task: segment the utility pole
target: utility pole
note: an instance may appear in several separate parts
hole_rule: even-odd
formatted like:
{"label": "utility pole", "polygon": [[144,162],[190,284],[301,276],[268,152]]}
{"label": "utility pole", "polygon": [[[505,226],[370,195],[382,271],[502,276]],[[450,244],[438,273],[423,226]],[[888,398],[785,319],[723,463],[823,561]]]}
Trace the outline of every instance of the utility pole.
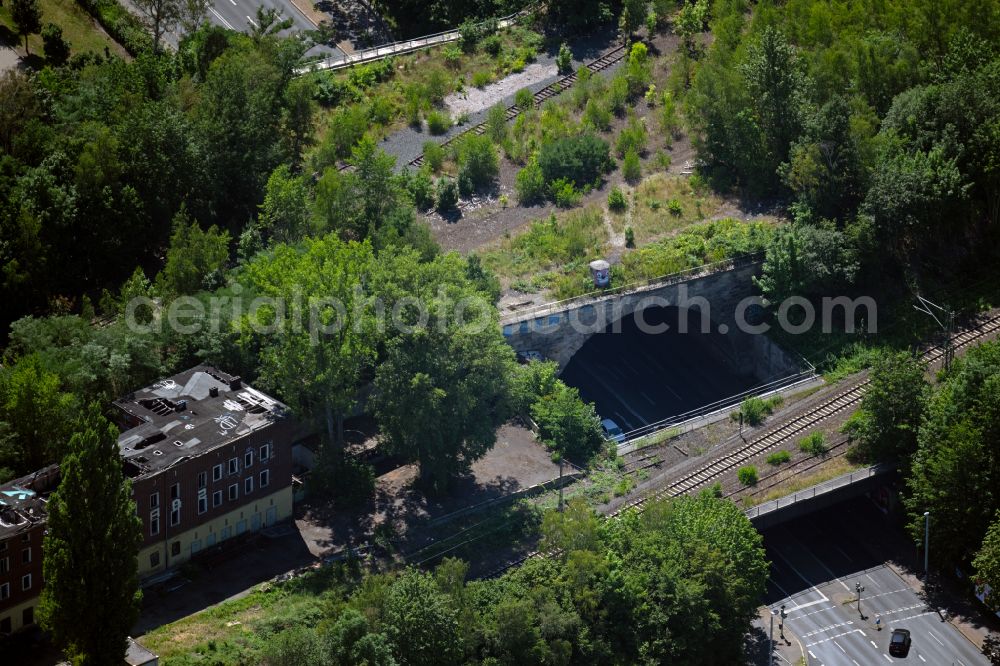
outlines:
{"label": "utility pole", "polygon": [[[919,295],[916,295],[920,305],[914,305],[915,309],[932,317],[945,333],[946,337],[943,359],[943,367],[946,371],[950,369],[954,354],[952,341],[952,337],[954,326],[954,311],[938,305]],[[942,314],[944,321],[936,315],[932,308],[933,308]]]}
{"label": "utility pole", "polygon": [[561,513],[563,510],[563,486],[562,482],[563,470],[563,458],[561,454],[559,456],[559,512]]}
{"label": "utility pole", "polygon": [[930,511],[924,511],[925,523],[924,557],[924,567],[925,579],[929,578],[929,521]]}
{"label": "utility pole", "polygon": [[864,620],[864,616],[861,610],[861,596],[865,588],[859,583],[861,582],[856,582],[857,602],[857,608],[860,616]]}
{"label": "utility pole", "polygon": [[769,666],[774,666],[774,652],[775,646],[773,637],[774,621],[774,617],[779,612],[771,608],[770,627],[770,635],[769,639],[770,643],[769,656]]}

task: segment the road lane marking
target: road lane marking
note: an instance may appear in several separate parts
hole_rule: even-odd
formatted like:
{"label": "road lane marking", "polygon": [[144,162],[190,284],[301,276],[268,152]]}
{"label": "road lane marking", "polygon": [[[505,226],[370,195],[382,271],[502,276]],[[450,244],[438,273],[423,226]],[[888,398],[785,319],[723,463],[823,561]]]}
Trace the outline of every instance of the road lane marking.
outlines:
{"label": "road lane marking", "polygon": [[237,2],[236,4],[235,0],[230,0],[231,4],[234,6],[236,6]]}
{"label": "road lane marking", "polygon": [[857,629],[850,631],[809,643],[804,647],[808,648],[828,642],[832,641],[836,643],[836,639],[845,636],[855,633],[859,633],[865,635],[863,631],[859,629]]}
{"label": "road lane marking", "polygon": [[832,642],[845,654],[847,654],[846,650],[835,640]]}
{"label": "road lane marking", "polygon": [[878,647],[874,640],[869,642],[873,645],[871,646],[876,647],[874,648],[878,649]]}
{"label": "road lane marking", "polygon": [[937,642],[938,642],[943,648],[945,644],[937,637],[933,630],[929,629],[928,628],[928,632],[931,636]]}
{"label": "road lane marking", "polygon": [[209,7],[209,9],[222,24],[226,27],[232,30],[236,29],[217,11],[213,7]]}
{"label": "road lane marking", "polygon": [[655,406],[656,404],[646,393],[640,390],[639,392],[641,396],[647,400],[651,405]]}
{"label": "road lane marking", "polygon": [[824,633],[833,629],[839,628],[845,626],[852,625],[854,621],[849,621],[845,622],[831,625],[802,634],[802,638],[807,638],[817,634]]}
{"label": "road lane marking", "polygon": [[818,659],[814,653],[810,650],[808,650],[809,655],[814,659]]}
{"label": "road lane marking", "polygon": [[917,655],[920,660],[926,663],[926,659],[920,654]]}
{"label": "road lane marking", "polygon": [[891,657],[888,654],[882,653],[885,658],[891,663],[893,661]]}
{"label": "road lane marking", "polygon": [[790,613],[799,610],[813,606],[823,603],[829,600],[825,598],[817,600],[807,603],[798,605],[788,609],[786,609],[786,613]]}
{"label": "road lane marking", "polygon": [[852,662],[857,666],[861,666],[857,661],[852,658]]}
{"label": "road lane marking", "polygon": [[773,553],[778,557],[785,561],[786,564],[805,582],[811,586],[811,589],[820,595],[824,601],[829,600],[826,596],[816,588],[812,581],[807,578],[785,557],[780,552],[776,551]]}
{"label": "road lane marking", "polygon": [[786,529],[785,531],[791,536],[791,539],[798,543],[807,554],[819,564],[822,568],[826,570],[829,575],[833,577],[832,580],[837,582],[844,586],[845,590],[851,591],[851,588],[839,578],[836,575],[821,559],[817,557],[807,545],[797,538],[791,532]]}
{"label": "road lane marking", "polygon": [[853,561],[853,558],[852,558],[842,549],[838,546],[834,547],[849,561]]}
{"label": "road lane marking", "polygon": [[250,24],[252,24],[255,28],[259,27],[259,26],[248,14],[246,17]]}

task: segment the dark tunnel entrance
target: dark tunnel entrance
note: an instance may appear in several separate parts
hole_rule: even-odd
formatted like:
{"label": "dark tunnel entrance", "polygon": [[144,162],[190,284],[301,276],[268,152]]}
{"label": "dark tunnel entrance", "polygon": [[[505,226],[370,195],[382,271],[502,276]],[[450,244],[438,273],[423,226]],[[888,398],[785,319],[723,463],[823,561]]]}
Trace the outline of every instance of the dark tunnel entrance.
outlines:
{"label": "dark tunnel entrance", "polygon": [[[579,389],[583,400],[594,403],[601,418],[611,418],[626,432],[684,413],[748,390],[763,383],[757,376],[736,371],[735,351],[747,346],[734,344],[736,337],[746,333],[733,332],[723,335],[714,330],[703,333],[700,311],[671,307],[649,307],[641,313],[646,325],[641,329],[636,317],[629,315],[620,320],[620,333],[613,332],[615,324],[609,325],[604,332],[593,335],[571,359],[560,376],[566,383]],[[670,328],[660,333],[648,332],[649,326],[665,324]],[[687,333],[680,333],[681,317],[687,320]]]}

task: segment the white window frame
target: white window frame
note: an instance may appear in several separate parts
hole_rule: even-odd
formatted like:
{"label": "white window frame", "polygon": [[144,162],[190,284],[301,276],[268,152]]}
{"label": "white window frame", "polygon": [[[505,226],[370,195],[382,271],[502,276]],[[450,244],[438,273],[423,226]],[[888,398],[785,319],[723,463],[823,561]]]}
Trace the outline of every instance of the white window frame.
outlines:
{"label": "white window frame", "polygon": [[234,483],[229,486],[228,493],[228,500],[233,501],[238,500],[239,496],[239,483]]}
{"label": "white window frame", "polygon": [[22,550],[22,558],[21,564],[30,564],[32,561],[32,549],[29,547]]}
{"label": "white window frame", "polygon": [[239,457],[234,457],[229,460],[228,465],[228,474],[231,475],[237,474],[239,471]]}
{"label": "white window frame", "polygon": [[9,572],[10,570],[9,557],[5,556],[5,557],[0,558],[0,574]]}
{"label": "white window frame", "polygon": [[172,527],[180,524],[181,518],[181,508],[179,507],[175,509],[171,508],[169,519],[171,528]]}
{"label": "white window frame", "polygon": [[206,513],[208,509],[207,489],[201,488],[198,492],[197,501],[198,499],[197,509],[197,513],[200,515]]}
{"label": "white window frame", "polygon": [[22,591],[29,591],[32,587],[32,573],[28,573],[21,576],[21,581]]}
{"label": "white window frame", "polygon": [[203,471],[198,473],[198,489],[205,489],[207,486],[207,471]]}
{"label": "white window frame", "polygon": [[157,491],[150,494],[150,507],[149,505],[150,510],[159,508],[159,492]]}
{"label": "white window frame", "polygon": [[10,583],[2,583],[0,586],[0,600],[4,600],[10,597]]}
{"label": "white window frame", "polygon": [[180,499],[181,494],[180,483],[178,482],[171,485],[171,495],[170,499],[172,500],[176,499]]}
{"label": "white window frame", "polygon": [[213,508],[217,507],[222,505],[223,501],[223,491],[219,490],[214,492],[213,493]]}
{"label": "white window frame", "polygon": [[262,445],[259,450],[259,459],[262,463],[270,460],[271,454],[272,443],[273,442],[269,441]]}
{"label": "white window frame", "polygon": [[244,495],[248,495],[252,493],[254,488],[254,479],[253,475],[251,475],[244,478]]}
{"label": "white window frame", "polygon": [[251,448],[244,453],[244,462],[243,460],[244,469],[252,467],[253,463],[253,449]]}
{"label": "white window frame", "polygon": [[216,482],[222,479],[224,475],[224,466],[221,462],[213,467],[213,482]]}
{"label": "white window frame", "polygon": [[268,487],[270,482],[270,469],[265,469],[260,472],[259,479],[259,487],[262,489]]}
{"label": "white window frame", "polygon": [[160,530],[160,509],[153,509],[150,513],[150,536],[155,536],[159,534]]}

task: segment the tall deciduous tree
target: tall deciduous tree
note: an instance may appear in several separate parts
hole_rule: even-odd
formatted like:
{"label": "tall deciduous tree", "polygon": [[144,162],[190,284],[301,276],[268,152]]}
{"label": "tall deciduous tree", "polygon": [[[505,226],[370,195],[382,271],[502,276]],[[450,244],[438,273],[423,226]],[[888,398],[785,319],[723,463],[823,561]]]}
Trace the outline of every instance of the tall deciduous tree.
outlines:
{"label": "tall deciduous tree", "polygon": [[131,496],[131,483],[125,478],[117,442],[117,429],[103,417],[96,403],[83,413],[69,442],[69,451],[61,463],[61,483],[48,502],[48,532],[43,543],[45,584],[42,591],[40,613],[41,625],[51,632],[56,643],[65,649],[75,666],[121,663],[127,647],[126,639],[138,615],[141,593],[138,588],[137,552],[141,539],[141,523]]}
{"label": "tall deciduous tree", "polygon": [[135,0],[135,4],[153,35],[154,50],[159,51],[162,37],[165,33],[170,32],[181,26],[187,31],[193,30],[205,18],[209,4],[208,0]]}
{"label": "tall deciduous tree", "polygon": [[1000,510],[998,510],[994,520],[984,538],[980,549],[977,554],[973,564],[978,581],[990,587],[990,593],[986,598],[986,603],[995,610],[1000,609]]}
{"label": "tall deciduous tree", "polygon": [[25,474],[57,461],[61,456],[75,404],[74,396],[61,390],[59,377],[43,367],[40,357],[35,353],[20,359],[17,363],[0,370],[0,423],[6,424],[7,440],[0,444],[0,466],[6,466],[18,474]]}
{"label": "tall deciduous tree", "polygon": [[175,218],[173,231],[165,265],[162,271],[157,277],[157,288],[165,294],[174,295],[192,294],[213,285],[206,284],[206,279],[211,273],[222,271],[228,259],[229,233],[224,231],[220,232],[214,225],[204,231],[196,221],[189,221],[185,212],[181,211]]}
{"label": "tall deciduous tree", "polygon": [[11,16],[17,28],[17,33],[25,39],[25,49],[28,53],[28,35],[39,33],[42,27],[41,21],[42,15],[41,8],[38,0],[12,0],[11,5]]}

